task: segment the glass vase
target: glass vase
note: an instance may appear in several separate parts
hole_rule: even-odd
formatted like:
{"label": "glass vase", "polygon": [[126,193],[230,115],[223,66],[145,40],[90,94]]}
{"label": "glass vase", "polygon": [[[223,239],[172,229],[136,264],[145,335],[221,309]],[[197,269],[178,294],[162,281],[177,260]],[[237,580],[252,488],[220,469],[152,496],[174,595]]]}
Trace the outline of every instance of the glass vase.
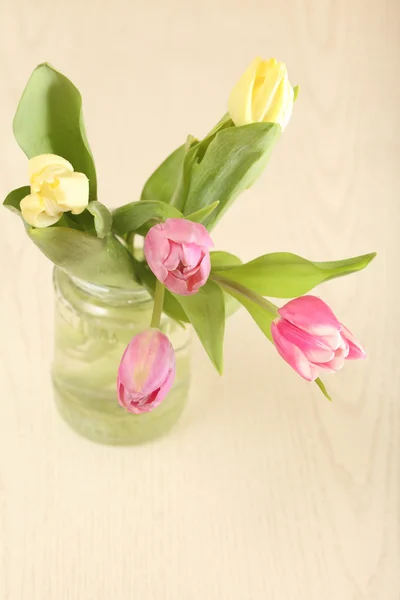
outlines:
{"label": "glass vase", "polygon": [[177,368],[174,386],[162,403],[152,412],[139,415],[131,414],[118,404],[116,392],[116,380],[119,363],[126,346],[135,334],[149,327],[153,305],[151,297],[144,288],[124,289],[95,285],[72,277],[56,267],[54,271],[55,303],[55,343],[52,376],[57,406],[62,417],[76,432],[93,441],[113,445],[133,445],[154,439],[164,434],[176,423],[184,408],[188,395],[190,375],[190,329],[163,315],[160,328],[170,339],[176,354]]}

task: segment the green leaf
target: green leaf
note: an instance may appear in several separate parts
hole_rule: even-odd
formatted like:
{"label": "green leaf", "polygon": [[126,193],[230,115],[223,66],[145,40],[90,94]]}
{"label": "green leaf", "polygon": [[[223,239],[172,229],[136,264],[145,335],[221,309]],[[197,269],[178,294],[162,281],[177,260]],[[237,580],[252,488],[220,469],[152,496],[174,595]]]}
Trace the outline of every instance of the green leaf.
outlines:
{"label": "green leaf", "polygon": [[[212,269],[219,267],[225,269],[242,264],[242,261],[236,256],[230,253],[222,251],[214,251],[210,253],[211,263]],[[228,294],[224,291],[225,304],[225,308],[226,318],[230,317],[234,314],[240,309],[241,305],[233,296]]]}
{"label": "green leaf", "polygon": [[331,262],[313,262],[291,253],[274,253],[264,255],[245,264],[226,270],[217,270],[218,274],[226,275],[232,280],[241,284],[263,296],[267,296],[279,298],[293,298],[304,294],[323,282],[334,278],[350,274],[363,269],[369,264],[376,254],[372,253],[348,259]]}
{"label": "green leaf", "polygon": [[[171,293],[166,288],[164,299],[163,312],[176,321],[181,322],[188,323],[189,320],[184,310]],[[145,262],[139,262],[138,260],[135,264],[135,270],[141,282],[151,294],[153,297],[155,291],[156,279],[154,275],[150,270]]]}
{"label": "green leaf", "polygon": [[243,264],[240,258],[230,253],[223,251],[212,251],[210,254],[211,264],[212,270],[222,270]]}
{"label": "green leaf", "polygon": [[297,85],[293,87],[294,96],[293,101],[295,102],[298,96],[299,92],[299,85]]}
{"label": "green leaf", "polygon": [[186,219],[191,221],[194,222],[202,223],[216,208],[219,204],[219,201],[217,201],[212,204],[211,205],[197,211],[185,217]]}
{"label": "green leaf", "polygon": [[4,206],[16,214],[21,216],[20,205],[21,200],[25,197],[30,194],[30,186],[24,186],[13,190],[8,194],[3,203]]}
{"label": "green leaf", "polygon": [[101,239],[78,230],[61,227],[49,227],[40,229],[28,228],[28,233],[31,239],[52,262],[74,276],[96,284],[128,288],[137,286],[134,279],[133,262],[127,250],[111,235]]}
{"label": "green leaf", "polygon": [[155,200],[169,204],[170,203],[178,183],[180,177],[184,159],[186,152],[185,143],[172,153],[155,171],[146,182],[141,195],[141,200]]}
{"label": "green leaf", "polygon": [[113,219],[113,230],[120,235],[137,230],[144,225],[147,221],[155,219],[163,221],[169,218],[177,218],[182,217],[182,213],[174,207],[160,201],[139,201],[127,204],[113,211],[112,215]]}
{"label": "green leaf", "polygon": [[327,390],[324,384],[320,378],[316,378],[315,382],[320,389],[321,391],[324,395],[329,401],[332,401],[332,399]]}
{"label": "green leaf", "polygon": [[84,173],[88,177],[90,187],[89,198],[94,201],[97,197],[97,186],[95,166],[86,135],[82,112],[82,98],[77,88],[66,77],[49,65],[45,63],[38,66],[33,72],[27,84],[19,103],[13,123],[13,131],[18,144],[29,158],[42,154],[49,153],[61,156],[70,162],[76,171]]}
{"label": "green leaf", "polygon": [[156,170],[147,181],[142,191],[141,200],[155,200],[174,205],[180,210],[183,206],[186,198],[190,183],[190,173],[193,160],[198,156],[198,160],[201,160],[208,146],[218,131],[228,127],[233,127],[233,123],[227,113],[222,118],[201,143],[194,137],[189,135],[185,143],[174,151]]}
{"label": "green leaf", "polygon": [[107,236],[110,231],[112,222],[112,216],[109,210],[104,205],[97,201],[93,201],[88,203],[87,209],[94,218],[94,223],[97,235],[99,238],[103,238]]}
{"label": "green leaf", "polygon": [[174,297],[181,306],[187,315],[202,344],[218,372],[222,375],[223,365],[223,343],[225,327],[225,305],[223,292],[217,284],[210,280],[195,294],[188,296],[184,296],[173,294]]}
{"label": "green leaf", "polygon": [[234,124],[230,117],[230,116],[228,112],[223,115],[223,116],[208,134],[205,139],[205,140],[209,140],[209,143],[211,141],[218,132],[229,127],[234,127]]}
{"label": "green leaf", "polygon": [[272,150],[280,135],[280,126],[272,123],[254,123],[239,127],[229,127],[218,132],[215,137],[209,144],[202,158],[201,153],[201,145],[196,146],[189,151],[185,159],[185,165],[187,170],[186,179],[186,198],[183,204],[176,204],[186,215],[210,205],[219,199],[219,204],[216,210],[206,220],[204,224],[211,229],[237,196],[252,185],[265,167]]}

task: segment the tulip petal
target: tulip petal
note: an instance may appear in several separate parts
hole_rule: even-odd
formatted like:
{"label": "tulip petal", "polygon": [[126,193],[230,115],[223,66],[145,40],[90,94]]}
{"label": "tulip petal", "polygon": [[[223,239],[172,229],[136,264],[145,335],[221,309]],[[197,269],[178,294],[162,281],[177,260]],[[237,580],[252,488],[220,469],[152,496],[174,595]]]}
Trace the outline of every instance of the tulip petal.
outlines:
{"label": "tulip petal", "polygon": [[252,108],[252,118],[253,122],[267,121],[270,122],[276,122],[276,118],[272,118],[270,112],[272,106],[275,106],[274,114],[276,111],[277,101],[282,102],[281,98],[276,99],[276,95],[286,71],[284,66],[275,59],[265,61],[266,65],[264,68],[266,74],[260,77],[261,73],[258,72],[253,91]]}
{"label": "tulip petal", "polygon": [[171,241],[169,244],[170,250],[168,255],[163,262],[164,267],[169,271],[175,270],[182,261],[183,257],[182,247],[181,245]]}
{"label": "tulip petal", "polygon": [[197,292],[207,281],[211,270],[211,266],[210,255],[206,254],[203,259],[196,273],[192,275],[189,281],[189,292],[193,293]]}
{"label": "tulip petal", "polygon": [[121,360],[119,371],[119,380],[129,392],[145,396],[157,389],[164,383],[171,368],[175,361],[173,348],[168,338],[157,329],[151,328],[137,334],[131,341],[127,347]]}
{"label": "tulip petal", "polygon": [[348,354],[346,358],[352,360],[358,359],[362,359],[366,357],[365,351],[361,345],[351,332],[342,324],[342,328],[341,333],[342,337],[347,341],[349,348]]}
{"label": "tulip petal", "polygon": [[192,222],[185,219],[177,218],[169,218],[164,223],[159,226],[162,230],[167,238],[179,244],[196,244],[206,249],[213,247],[213,242],[206,228],[200,223]]}
{"label": "tulip petal", "polygon": [[168,271],[163,264],[167,258],[171,250],[170,243],[166,237],[160,225],[156,225],[151,228],[147,234],[144,241],[144,253],[148,264],[151,270],[158,279],[163,283],[168,275]]}
{"label": "tulip petal", "polygon": [[228,102],[228,111],[231,118],[235,125],[239,126],[251,123],[252,121],[252,104],[253,90],[258,69],[263,62],[260,57],[256,57],[251,63],[236,84],[230,94]]}
{"label": "tulip petal", "polygon": [[308,381],[314,381],[318,376],[318,370],[316,366],[308,361],[303,352],[294,344],[288,341],[280,332],[275,321],[271,326],[271,332],[276,348],[281,356],[299,375]]}
{"label": "tulip petal", "polygon": [[52,225],[59,221],[62,216],[62,212],[60,210],[58,213],[50,215],[46,213],[44,201],[37,194],[30,194],[21,200],[20,205],[22,215],[25,221],[30,225],[38,228],[47,227]]}
{"label": "tulip petal", "polygon": [[40,177],[44,170],[50,167],[53,168],[55,167],[59,169],[60,168],[65,171],[73,172],[73,166],[66,160],[60,156],[53,154],[41,154],[30,159],[28,165],[28,173],[30,182],[34,178]]}
{"label": "tulip petal", "polygon": [[59,177],[59,184],[55,191],[56,201],[62,211],[70,211],[74,214],[79,214],[83,212],[87,206],[89,201],[89,179],[82,173],[78,173],[72,172]]}
{"label": "tulip petal", "polygon": [[341,325],[328,305],[319,298],[311,295],[306,295],[294,299],[290,301],[278,310],[280,316],[299,328],[311,334],[323,336],[335,335],[341,329]]}
{"label": "tulip petal", "polygon": [[177,274],[169,272],[165,280],[164,279],[164,284],[168,290],[175,294],[182,295],[189,295],[193,292],[188,291],[188,284],[181,273],[177,273]]}
{"label": "tulip petal", "polygon": [[155,409],[164,399],[167,395],[171,389],[175,379],[176,371],[175,363],[170,370],[168,374],[166,379],[161,387],[152,394],[146,398],[146,402],[143,406],[141,412],[149,412]]}
{"label": "tulip petal", "polygon": [[278,87],[277,87],[275,95],[267,113],[264,119],[269,121],[278,123],[281,127],[283,131],[286,127],[290,119],[292,113],[294,101],[294,91],[288,79],[286,68],[282,65],[284,73]]}
{"label": "tulip petal", "polygon": [[325,338],[320,336],[312,335],[302,330],[283,319],[279,319],[276,324],[282,336],[284,336],[286,340],[294,344],[301,349],[307,359],[311,362],[317,363],[326,362],[334,358],[336,352],[325,343]]}
{"label": "tulip petal", "polygon": [[188,271],[198,266],[204,255],[203,248],[198,244],[186,243],[182,245],[183,261],[182,261]]}
{"label": "tulip petal", "polygon": [[318,363],[317,362],[313,363],[320,369],[324,370],[328,372],[336,372],[344,366],[345,358],[346,351],[339,349],[335,354],[334,358],[330,361]]}

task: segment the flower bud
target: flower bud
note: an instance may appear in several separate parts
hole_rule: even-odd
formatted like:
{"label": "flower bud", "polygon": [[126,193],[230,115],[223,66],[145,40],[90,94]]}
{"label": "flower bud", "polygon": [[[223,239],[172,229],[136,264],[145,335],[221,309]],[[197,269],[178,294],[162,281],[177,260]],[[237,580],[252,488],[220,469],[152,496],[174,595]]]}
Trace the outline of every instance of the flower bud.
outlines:
{"label": "flower bud", "polygon": [[43,154],[32,158],[29,162],[29,175],[31,190],[31,194],[22,199],[20,205],[22,216],[27,223],[35,227],[45,227],[55,224],[61,217],[64,212],[70,211],[74,214],[81,214],[88,205],[89,193],[89,182],[87,176],[81,173],[74,172],[72,165],[60,156],[49,154]]}
{"label": "flower bud", "polygon": [[117,381],[117,391],[119,404],[127,410],[135,414],[140,414],[151,411],[157,407],[167,395],[174,381],[176,366],[174,350],[168,337],[155,328],[150,328],[136,335],[127,346],[120,363]]}
{"label": "flower bud", "polygon": [[211,268],[209,250],[213,243],[208,232],[202,224],[179,218],[169,218],[164,223],[153,226],[149,231],[144,241],[144,253],[150,268],[155,275],[171,292],[181,295],[190,295],[196,293],[202,285],[206,284]]}
{"label": "flower bud", "polygon": [[324,371],[335,372],[342,368],[346,359],[354,359],[365,358],[365,353],[362,347],[348,329],[340,323],[330,308],[320,299],[311,295],[306,295],[292,300],[278,310],[280,317],[272,323],[271,332],[276,348],[284,360],[301,376],[306,380],[313,381]]}
{"label": "flower bud", "polygon": [[230,116],[235,125],[239,126],[256,122],[267,122],[278,123],[284,131],[288,123],[292,113],[294,98],[294,91],[289,81],[286,66],[275,59],[263,60],[257,56],[249,66],[233,89],[229,97],[228,108]]}

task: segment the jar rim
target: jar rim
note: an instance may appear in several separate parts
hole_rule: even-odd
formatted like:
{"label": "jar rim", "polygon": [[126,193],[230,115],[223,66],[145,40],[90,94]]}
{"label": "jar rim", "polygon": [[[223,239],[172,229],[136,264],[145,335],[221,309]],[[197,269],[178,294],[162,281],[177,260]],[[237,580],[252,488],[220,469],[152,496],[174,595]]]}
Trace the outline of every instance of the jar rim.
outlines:
{"label": "jar rim", "polygon": [[149,301],[151,297],[147,289],[142,286],[137,282],[136,287],[126,288],[93,283],[70,274],[65,270],[60,267],[55,266],[54,271],[54,277],[63,276],[67,278],[76,288],[92,297],[108,302],[126,304],[135,303],[145,301]]}

